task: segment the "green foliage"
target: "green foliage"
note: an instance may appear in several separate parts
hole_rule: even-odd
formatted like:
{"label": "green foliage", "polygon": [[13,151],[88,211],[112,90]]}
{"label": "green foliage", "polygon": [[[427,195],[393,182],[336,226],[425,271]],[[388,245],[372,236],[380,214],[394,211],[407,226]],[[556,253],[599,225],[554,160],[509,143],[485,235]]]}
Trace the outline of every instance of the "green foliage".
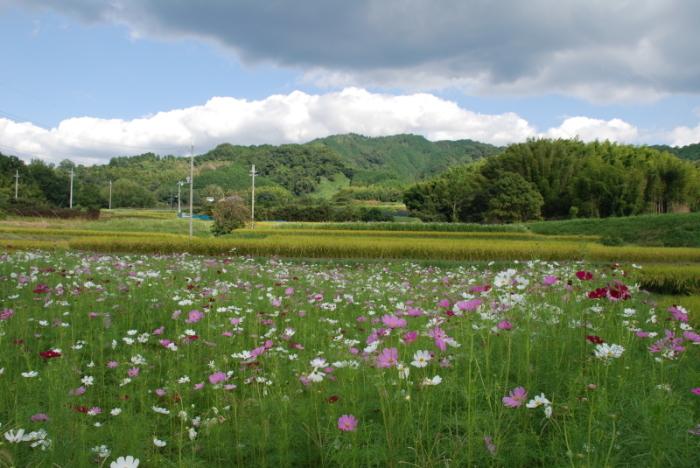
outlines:
{"label": "green foliage", "polygon": [[211,229],[213,234],[217,236],[228,234],[234,230],[244,227],[246,222],[250,219],[251,214],[250,211],[242,198],[237,196],[230,196],[219,201],[214,205],[213,212],[214,222]]}
{"label": "green foliage", "polygon": [[[117,179],[112,186],[112,207],[127,207],[131,208],[144,207],[152,207],[155,203],[155,199],[153,193],[146,188],[140,185],[136,182],[128,179]],[[102,195],[104,199],[108,189],[102,189]]]}
{"label": "green foliage", "polygon": [[[465,166],[461,172],[455,169],[431,180],[414,185],[404,193],[404,202],[410,211],[425,221],[456,221],[485,220],[502,221],[523,219],[524,211],[513,191],[507,196],[494,197],[494,189],[501,194],[506,189],[503,174],[515,174],[533,187],[542,199],[541,212],[545,219],[558,219],[581,216],[590,217],[626,216],[650,212],[663,213],[700,207],[700,170],[691,163],[650,148],[601,142],[585,143],[575,140],[551,140],[539,139],[509,146],[501,155],[488,159],[480,166]],[[526,216],[537,216],[536,206],[540,201],[526,189],[528,200],[523,203],[534,208]],[[508,185],[515,183],[509,175]],[[469,169],[479,175],[469,175]]]}
{"label": "green foliage", "polygon": [[580,219],[561,221],[551,221],[528,223],[527,227],[533,232],[546,235],[573,235],[573,234],[602,236],[608,243],[612,242],[641,245],[658,246],[700,247],[700,213],[680,213],[676,214],[648,215],[624,217],[613,217],[602,219]]}
{"label": "green foliage", "polygon": [[335,151],[348,165],[354,172],[353,183],[359,185],[397,183],[402,184],[414,182],[427,178],[444,171],[453,166],[470,162],[497,154],[501,151],[498,147],[469,140],[431,142],[419,135],[399,135],[384,137],[366,137],[354,134],[332,136],[316,140],[311,143],[319,143]]}
{"label": "green foliage", "polygon": [[491,183],[486,187],[485,191],[487,208],[483,218],[489,223],[504,223],[521,222],[541,218],[541,210],[544,200],[537,190],[519,174],[510,172],[503,172]]}

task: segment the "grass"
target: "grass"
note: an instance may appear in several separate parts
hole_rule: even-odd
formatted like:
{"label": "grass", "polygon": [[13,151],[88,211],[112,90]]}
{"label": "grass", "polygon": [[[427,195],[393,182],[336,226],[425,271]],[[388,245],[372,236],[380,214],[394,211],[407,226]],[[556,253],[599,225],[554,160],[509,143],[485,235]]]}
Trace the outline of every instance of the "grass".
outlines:
{"label": "grass", "polygon": [[[681,324],[650,304],[648,296],[634,291],[628,301],[588,300],[585,293],[621,277],[621,271],[571,263],[489,264],[441,266],[403,262],[290,261],[236,257],[109,255],[35,251],[2,254],[0,292],[4,310],[0,324],[0,438],[2,455],[11,466],[107,466],[119,456],[133,455],[145,466],[615,466],[627,465],[696,467],[700,438],[687,432],[700,423],[700,397],[690,393],[700,380],[700,347],[689,345],[675,354],[651,353],[652,338],[639,338],[634,331],[682,333]],[[589,334],[625,348],[619,358],[596,358]],[[520,385],[529,393],[519,408],[506,407],[502,399]],[[343,414],[357,418],[355,431],[341,431],[337,425]],[[524,404],[542,393],[552,404],[530,409]],[[9,443],[20,428],[33,433],[33,441]],[[430,356],[425,368],[411,364],[421,349]],[[574,273],[582,268],[592,272],[592,281],[580,281]],[[466,294],[476,311],[459,312]],[[58,357],[42,358],[39,353],[60,348]],[[485,293],[473,288],[485,283],[493,287]],[[543,281],[550,276],[558,280],[548,287]],[[381,359],[395,352],[397,361]],[[698,311],[690,309],[693,324]]]}
{"label": "grass", "polygon": [[596,219],[581,219],[561,221],[548,221],[529,223],[525,226],[533,232],[546,235],[562,235],[571,234],[600,236],[607,242],[654,246],[700,247],[700,213],[650,215]]}

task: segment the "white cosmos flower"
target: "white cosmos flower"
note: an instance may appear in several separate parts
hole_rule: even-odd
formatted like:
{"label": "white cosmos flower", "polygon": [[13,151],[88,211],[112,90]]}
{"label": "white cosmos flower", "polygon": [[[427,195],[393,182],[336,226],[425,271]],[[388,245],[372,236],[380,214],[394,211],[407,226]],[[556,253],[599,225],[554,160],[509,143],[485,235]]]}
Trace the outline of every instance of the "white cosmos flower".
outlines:
{"label": "white cosmos flower", "polygon": [[121,415],[122,409],[120,408],[115,408],[111,410],[110,413],[113,416],[118,416],[120,413]]}
{"label": "white cosmos flower", "polygon": [[19,443],[23,441],[27,441],[30,439],[25,434],[25,430],[21,428],[16,431],[12,430],[7,431],[4,435],[5,439],[10,443]]}
{"label": "white cosmos flower", "polygon": [[540,407],[541,406],[547,406],[551,405],[551,402],[545,397],[544,393],[540,393],[542,394],[536,396],[532,399],[526,404],[526,407],[531,409]]}
{"label": "white cosmos flower", "polygon": [[605,360],[622,357],[621,356],[624,351],[624,347],[620,345],[615,344],[609,345],[606,343],[596,345],[594,353],[597,358]]}
{"label": "white cosmos flower", "polygon": [[188,436],[191,441],[195,439],[197,436],[197,431],[193,428],[195,427],[191,427],[188,431]]}
{"label": "white cosmos flower", "polygon": [[317,357],[310,362],[311,366],[317,369],[327,367],[327,362],[324,358],[318,357]]}
{"label": "white cosmos flower", "polygon": [[432,378],[425,378],[422,383],[422,385],[427,386],[434,386],[438,385],[442,382],[442,378],[438,375],[437,375]]}
{"label": "white cosmos flower", "polygon": [[33,378],[38,376],[40,374],[36,371],[29,371],[27,372],[23,372],[21,373],[22,377],[29,378]]}
{"label": "white cosmos flower", "polygon": [[92,448],[91,451],[101,458],[108,458],[111,452],[107,446],[105,445],[100,445]]}
{"label": "white cosmos flower", "polygon": [[167,444],[167,442],[159,439],[155,437],[153,439],[153,443],[156,447],[161,448],[166,446]]}
{"label": "white cosmos flower", "polygon": [[130,455],[125,457],[120,456],[114,461],[110,464],[110,468],[138,468],[140,460]]}
{"label": "white cosmos flower", "polygon": [[152,409],[154,412],[166,415],[170,414],[170,412],[168,409],[160,407],[154,406],[153,405]]}
{"label": "white cosmos flower", "polygon": [[422,350],[418,350],[414,355],[411,363],[414,367],[421,368],[426,367],[430,361],[431,361],[432,357],[429,351]]}
{"label": "white cosmos flower", "polygon": [[92,376],[88,376],[86,375],[81,379],[81,383],[86,386],[92,386],[94,382],[94,378]]}

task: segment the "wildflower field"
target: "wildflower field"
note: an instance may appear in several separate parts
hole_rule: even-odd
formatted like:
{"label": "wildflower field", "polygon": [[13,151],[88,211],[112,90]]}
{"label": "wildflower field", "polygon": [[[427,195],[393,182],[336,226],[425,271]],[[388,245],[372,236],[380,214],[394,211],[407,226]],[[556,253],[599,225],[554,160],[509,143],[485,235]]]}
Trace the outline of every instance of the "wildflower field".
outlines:
{"label": "wildflower field", "polygon": [[700,341],[698,313],[679,304],[661,307],[635,284],[640,267],[536,260],[442,265],[396,260],[369,261],[256,259],[240,256],[205,257],[188,254],[110,254],[29,250],[0,253],[0,465],[15,466],[367,466],[697,466],[700,459]]}

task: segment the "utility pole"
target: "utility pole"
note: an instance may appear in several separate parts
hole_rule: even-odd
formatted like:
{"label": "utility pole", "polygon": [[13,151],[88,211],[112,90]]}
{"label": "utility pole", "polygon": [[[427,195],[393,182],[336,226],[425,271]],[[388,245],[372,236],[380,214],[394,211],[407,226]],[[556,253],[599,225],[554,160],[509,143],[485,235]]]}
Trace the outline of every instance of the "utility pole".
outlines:
{"label": "utility pole", "polygon": [[190,147],[190,214],[189,229],[189,233],[190,239],[193,235],[193,164],[194,160],[193,151],[193,144]]}
{"label": "utility pole", "polygon": [[15,179],[15,192],[14,199],[17,200],[18,198],[18,188],[19,174],[18,170],[16,170]]}
{"label": "utility pole", "polygon": [[251,169],[252,185],[251,208],[251,229],[254,229],[255,225],[255,178],[256,174],[255,165],[253,164]]}
{"label": "utility pole", "polygon": [[181,207],[181,188],[184,183],[183,181],[178,181],[177,186],[178,184],[178,191],[177,195],[178,205],[177,211],[179,217],[180,216],[182,212]]}
{"label": "utility pole", "polygon": [[74,172],[73,168],[71,168],[70,177],[70,189],[69,204],[69,208],[71,208],[72,210],[73,204],[73,186]]}
{"label": "utility pole", "polygon": [[109,210],[113,209],[112,208],[112,182],[110,179],[109,184]]}

